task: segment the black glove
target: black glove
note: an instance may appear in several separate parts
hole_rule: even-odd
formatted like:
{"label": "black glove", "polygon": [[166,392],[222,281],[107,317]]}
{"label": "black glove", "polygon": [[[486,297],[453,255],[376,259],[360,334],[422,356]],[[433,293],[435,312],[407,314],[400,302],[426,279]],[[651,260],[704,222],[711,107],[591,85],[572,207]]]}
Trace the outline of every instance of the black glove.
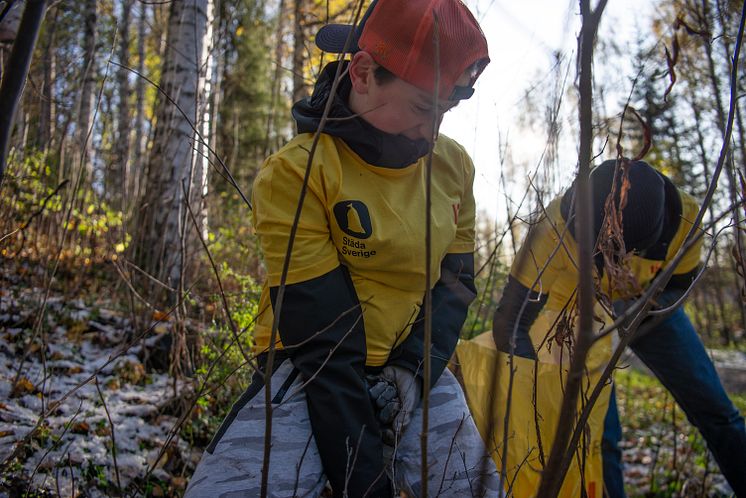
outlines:
{"label": "black glove", "polygon": [[380,427],[383,442],[390,446],[394,446],[396,440],[393,422],[399,413],[402,407],[396,384],[387,378],[369,375],[366,378],[369,388],[368,389],[370,398],[373,404]]}

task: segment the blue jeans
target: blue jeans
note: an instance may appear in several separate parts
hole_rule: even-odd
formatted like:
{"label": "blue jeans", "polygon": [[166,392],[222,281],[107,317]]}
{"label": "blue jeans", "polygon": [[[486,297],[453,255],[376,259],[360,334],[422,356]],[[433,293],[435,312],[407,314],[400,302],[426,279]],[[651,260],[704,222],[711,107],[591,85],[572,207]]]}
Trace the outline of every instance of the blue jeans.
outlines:
{"label": "blue jeans", "polygon": [[[699,337],[683,309],[679,308],[647,334],[632,341],[629,346],[668,390],[685,413],[689,421],[700,431],[722,472],[737,496],[746,498],[746,429],[743,418],[728,397],[721,383],[717,373]],[[605,421],[602,445],[604,481],[607,496],[614,498],[625,497],[623,482],[621,454],[618,443],[621,438],[621,429],[613,391]]]}

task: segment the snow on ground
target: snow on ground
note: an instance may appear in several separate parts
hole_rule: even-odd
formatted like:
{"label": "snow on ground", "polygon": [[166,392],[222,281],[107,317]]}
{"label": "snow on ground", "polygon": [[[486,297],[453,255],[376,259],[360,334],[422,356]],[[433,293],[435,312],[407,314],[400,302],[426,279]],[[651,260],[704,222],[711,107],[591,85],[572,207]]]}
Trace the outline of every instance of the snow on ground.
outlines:
{"label": "snow on ground", "polygon": [[[22,361],[25,346],[29,341],[43,292],[39,289],[0,289],[0,401],[0,447],[0,463],[16,452],[19,457],[11,470],[14,475],[22,475],[26,486],[36,490],[49,490],[56,495],[71,496],[81,492],[88,496],[105,496],[118,477],[122,489],[126,488],[134,478],[142,479],[155,463],[177,421],[175,417],[162,413],[172,399],[188,396],[192,391],[188,384],[174,381],[166,374],[148,373],[138,358],[139,344],[125,351],[123,347],[132,336],[128,321],[112,311],[90,308],[80,300],[67,302],[60,298],[49,299],[45,316],[50,331],[44,341],[49,345],[43,359],[38,346],[33,346],[26,360]],[[170,478],[162,468],[175,458],[193,460],[191,447],[175,436],[172,445],[150,474],[165,481]],[[49,412],[35,436],[24,441],[45,411]],[[10,487],[7,471],[0,483]],[[116,441],[116,467],[111,449]],[[99,483],[98,490],[91,486],[91,482]]]}
{"label": "snow on ground", "polygon": [[[29,356],[23,362],[24,349],[31,337],[44,291],[14,285],[0,288],[0,463],[7,462],[0,474],[0,498],[7,496],[2,490],[45,491],[54,496],[110,496],[118,485],[136,495],[160,495],[146,479],[147,475],[182,490],[201,452],[176,436],[157,464],[157,459],[177,421],[167,410],[173,401],[191,396],[191,386],[184,382],[175,383],[167,374],[147,372],[138,355],[141,345],[125,348],[133,332],[128,320],[119,313],[107,309],[105,302],[94,305],[53,295],[48,299],[44,318],[47,348],[43,359],[39,346],[31,346]],[[625,463],[625,480],[631,496],[645,495],[653,480],[669,481],[673,478],[686,485],[680,496],[727,496],[729,488],[713,463],[709,462],[706,480],[692,473],[671,476],[671,468],[691,469],[687,462],[700,457],[684,432],[674,432],[665,422],[655,422],[650,426],[635,428],[626,427],[622,446]],[[746,372],[746,353],[713,352],[718,365],[736,372],[736,384],[743,392],[745,384],[737,376]],[[27,438],[44,411],[50,411],[33,437]],[[116,442],[116,466],[111,452]],[[674,448],[678,464],[671,466]],[[17,458],[8,464],[7,458],[14,453]],[[158,330],[164,334],[169,327],[160,326]]]}

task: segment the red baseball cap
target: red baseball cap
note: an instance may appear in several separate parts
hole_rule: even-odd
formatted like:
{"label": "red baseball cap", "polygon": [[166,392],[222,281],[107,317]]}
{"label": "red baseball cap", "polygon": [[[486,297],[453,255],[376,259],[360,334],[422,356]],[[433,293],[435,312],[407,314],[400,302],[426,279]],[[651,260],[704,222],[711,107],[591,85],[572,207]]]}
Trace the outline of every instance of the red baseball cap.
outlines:
{"label": "red baseball cap", "polygon": [[[473,93],[473,84],[489,61],[487,42],[479,25],[467,7],[459,0],[373,0],[358,26],[335,24],[326,25],[319,30],[315,41],[318,47],[329,53],[352,53],[362,50],[370,53],[374,60],[399,78],[428,92],[433,92],[435,85],[435,48],[433,36],[436,16],[438,21],[439,44],[439,95],[450,100],[468,99]],[[471,67],[469,86],[458,86],[455,82]]]}

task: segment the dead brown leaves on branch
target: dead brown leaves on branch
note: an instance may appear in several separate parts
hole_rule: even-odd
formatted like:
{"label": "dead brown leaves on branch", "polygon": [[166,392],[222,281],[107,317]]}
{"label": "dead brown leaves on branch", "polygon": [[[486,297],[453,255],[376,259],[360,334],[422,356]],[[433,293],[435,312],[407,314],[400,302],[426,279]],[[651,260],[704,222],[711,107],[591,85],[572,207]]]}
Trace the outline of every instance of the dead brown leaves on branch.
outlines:
{"label": "dead brown leaves on branch", "polygon": [[632,159],[632,161],[642,160],[649,152],[652,146],[652,131],[650,126],[633,107],[626,105],[622,113],[616,146],[617,157],[624,159],[627,155],[622,146],[622,140],[625,130],[625,120],[628,113],[631,113],[639,125],[640,129],[642,132],[642,145],[640,149]]}
{"label": "dead brown leaves on branch", "polygon": [[604,221],[598,237],[597,249],[604,262],[603,267],[609,278],[609,289],[602,289],[610,297],[615,290],[624,295],[640,295],[642,290],[629,265],[632,254],[626,251],[623,235],[623,211],[627,203],[627,198],[630,187],[629,176],[629,169],[634,166],[628,159],[622,158],[617,163],[617,168],[621,174],[615,174],[611,190],[604,207]]}
{"label": "dead brown leaves on branch", "polygon": [[577,301],[573,301],[571,305],[563,311],[557,321],[554,334],[549,337],[550,341],[548,345],[550,352],[553,345],[556,345],[564,350],[572,352],[574,349],[575,330],[578,313]]}
{"label": "dead brown leaves on branch", "polygon": [[670,82],[665,92],[663,97],[665,101],[672,90],[677,78],[675,68],[678,62],[680,50],[679,31],[683,28],[689,36],[699,36],[709,43],[710,37],[710,33],[705,29],[696,29],[691,27],[680,14],[672,25],[673,35],[672,48],[670,52],[667,46],[665,52],[669,75]]}

